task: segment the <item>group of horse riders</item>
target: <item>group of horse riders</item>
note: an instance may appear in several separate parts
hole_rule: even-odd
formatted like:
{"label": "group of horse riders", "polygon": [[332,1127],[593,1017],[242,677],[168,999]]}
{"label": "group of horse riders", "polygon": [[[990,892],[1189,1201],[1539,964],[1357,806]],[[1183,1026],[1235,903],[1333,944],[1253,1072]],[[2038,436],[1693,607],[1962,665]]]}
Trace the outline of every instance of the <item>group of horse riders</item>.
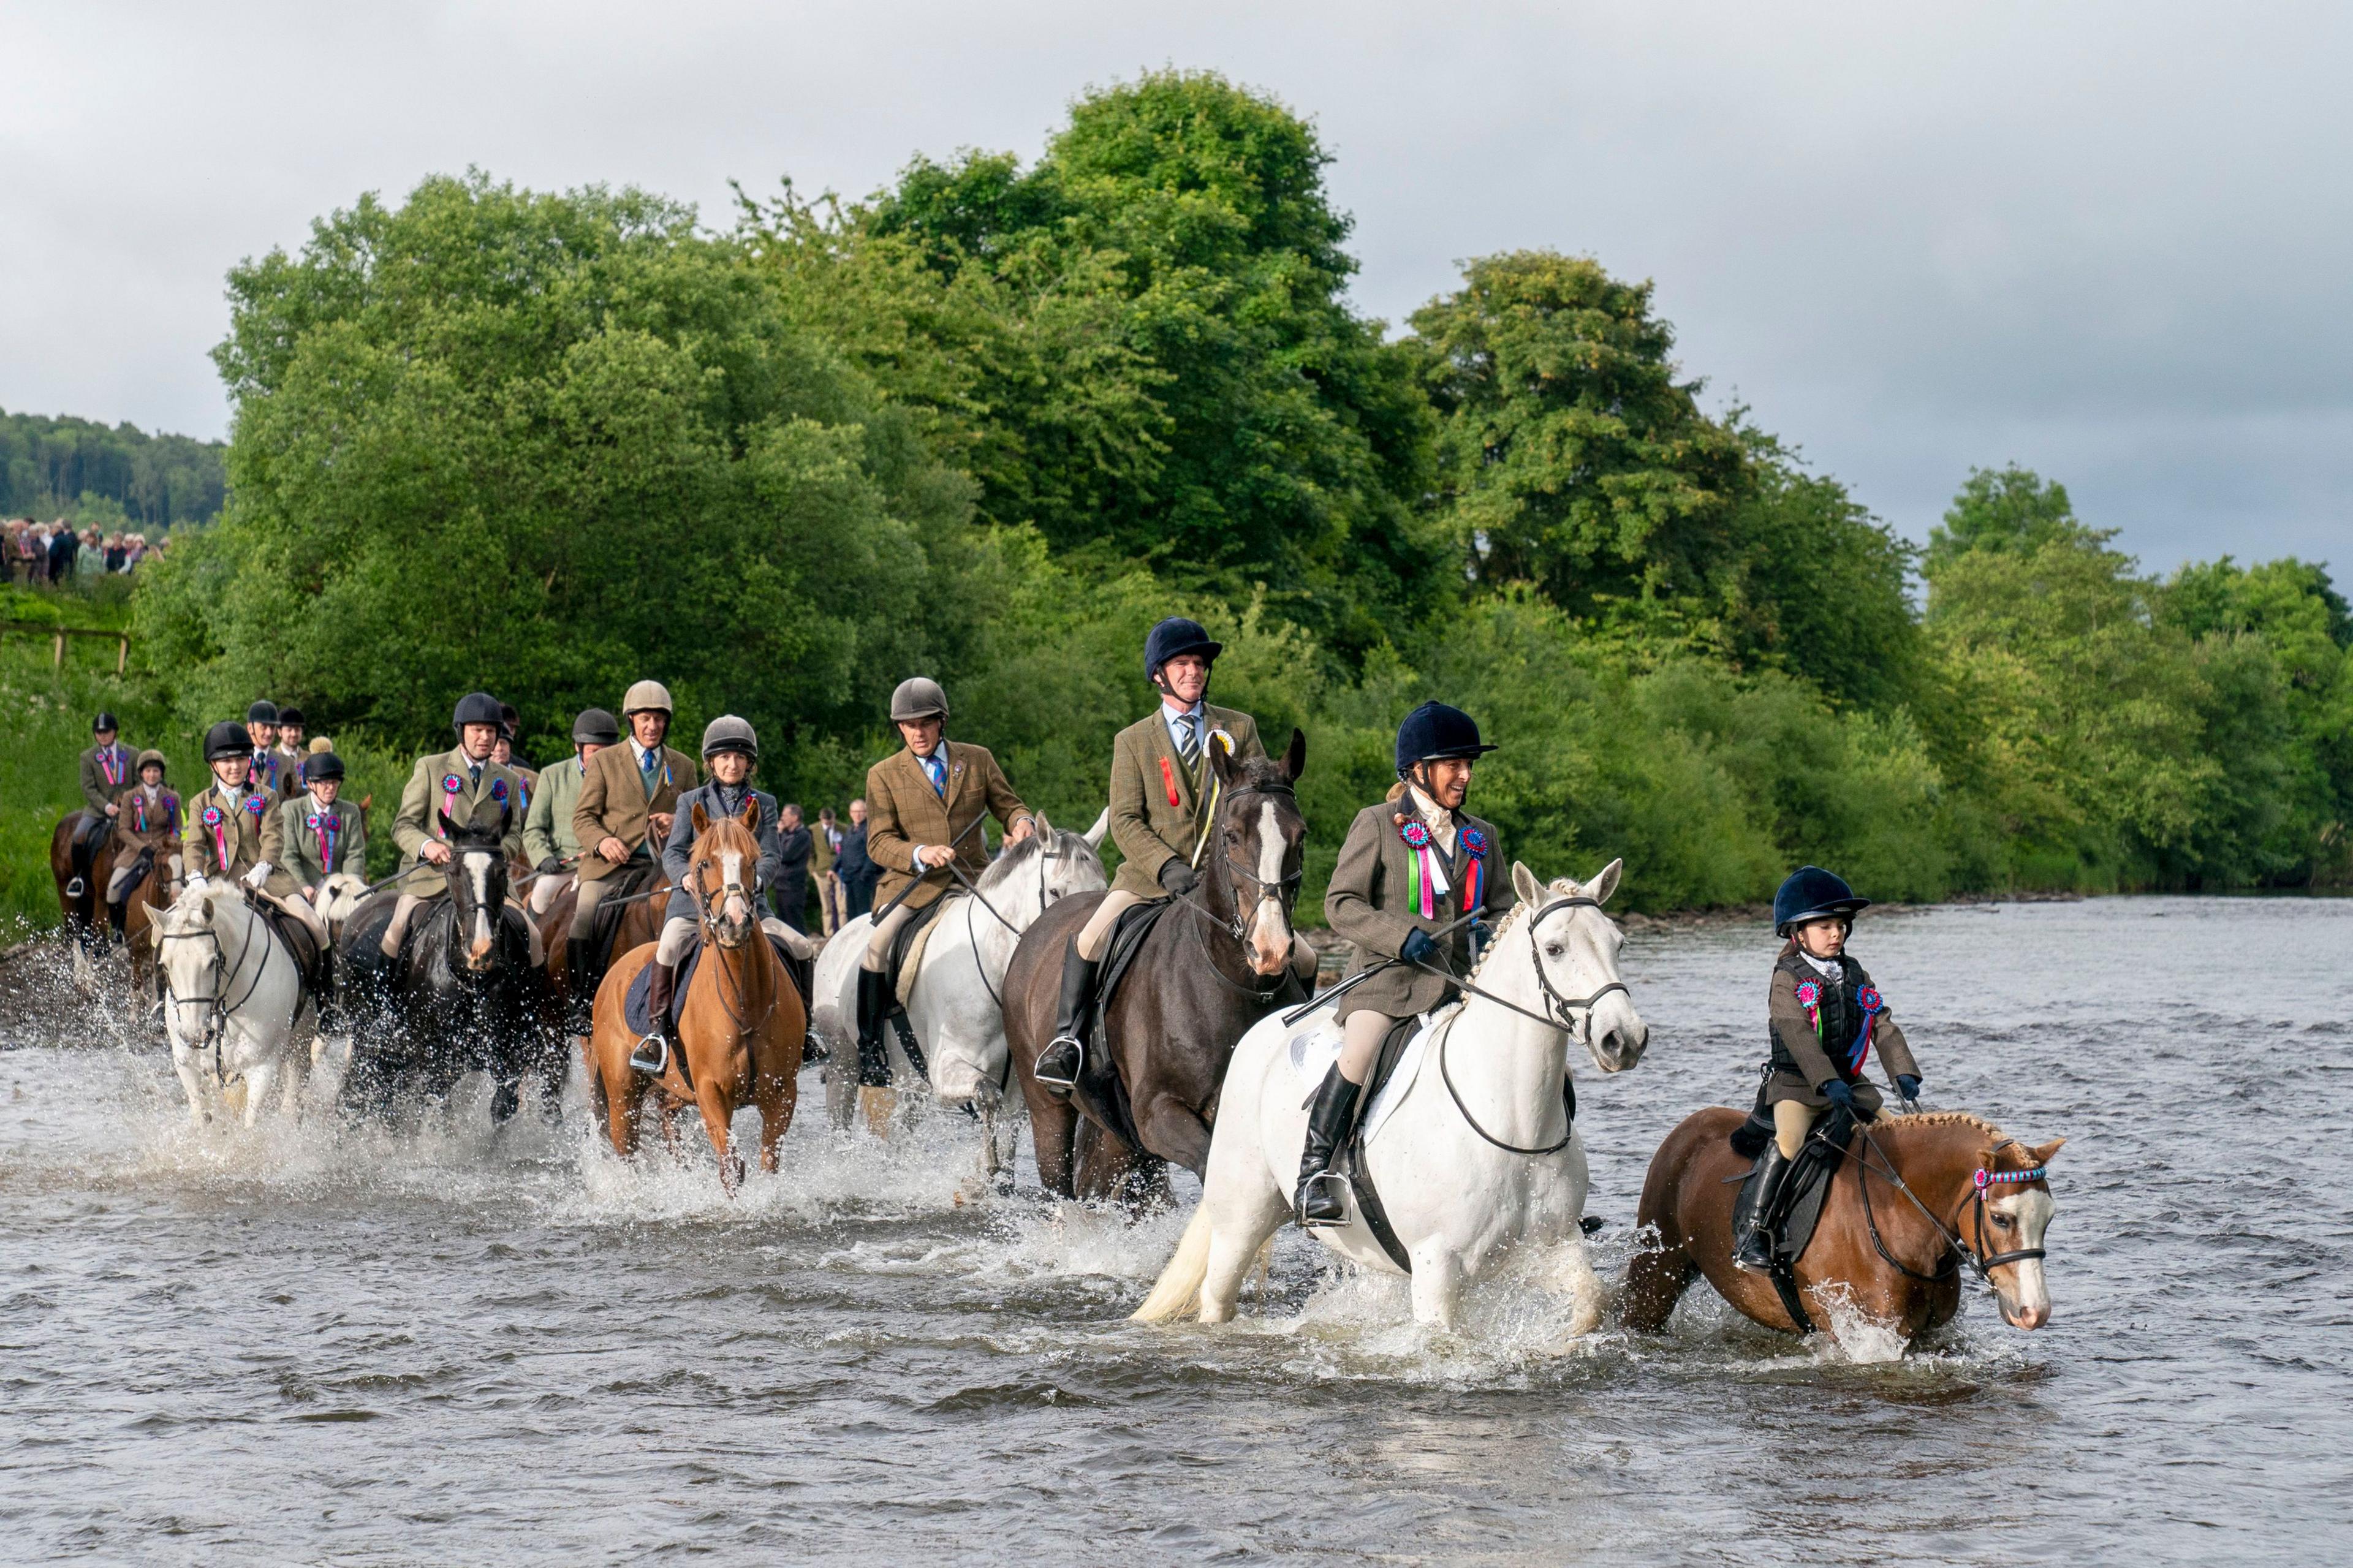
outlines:
{"label": "group of horse riders", "polygon": [[[631,1065],[659,1071],[670,1048],[664,1021],[698,914],[682,885],[694,835],[677,831],[680,818],[756,816],[760,888],[780,876],[776,800],[750,784],[759,753],[753,725],[732,714],[711,721],[697,759],[666,743],[674,705],[666,688],[649,679],[628,688],[620,717],[591,708],[575,721],[575,754],[535,774],[511,763],[515,710],[478,691],[456,705],[456,746],[417,760],[391,829],[403,861],[382,952],[396,955],[420,905],[445,891],[450,833],[492,816],[509,855],[535,868],[529,914],[544,917],[565,885],[576,886],[566,957],[572,1033],[585,1035],[601,967],[594,952],[597,910],[631,868],[665,867],[671,884],[649,984],[649,1033]],[[1461,710],[1428,701],[1405,717],[1395,736],[1395,784],[1352,819],[1325,893],[1327,923],[1352,944],[1349,989],[1335,1009],[1343,1047],[1312,1100],[1294,1203],[1302,1225],[1338,1225],[1347,1215],[1337,1184],[1323,1181],[1381,1045],[1399,1021],[1430,1013],[1452,998],[1515,895],[1496,827],[1465,809],[1478,758],[1493,750]],[[157,752],[131,756],[105,712],[80,763],[86,823],[75,835],[75,897],[109,826],[129,841],[174,845],[189,880],[236,879],[294,914],[329,948],[317,900],[327,876],[364,866],[364,822],[339,797],[343,765],[331,750],[302,750],[301,714],[257,701],[245,721],[213,725],[204,744],[210,782],[183,810]],[[1143,903],[1193,894],[1216,795],[1212,747],[1240,763],[1266,755],[1250,715],[1207,701],[1219,645],[1198,621],[1170,616],[1148,633],[1143,667],[1161,703],[1113,739],[1108,827],[1124,858],[1111,889],[1063,952],[1057,1027],[1032,1070],[1047,1093],[1069,1097],[1087,1064],[1087,1030],[1107,948],[1123,916]],[[1775,935],[1785,942],[1768,985],[1769,1047],[1755,1114],[1772,1136],[1736,1223],[1739,1265],[1765,1270],[1783,1182],[1815,1117],[1832,1107],[1869,1119],[1881,1101],[1860,1070],[1874,1047],[1905,1099],[1917,1097],[1920,1071],[1882,995],[1843,946],[1863,900],[1831,873],[1809,865],[1789,876],[1775,899]],[[988,865],[977,824],[993,816],[1010,845],[1035,832],[1036,821],[987,748],[945,735],[950,704],[937,681],[916,676],[897,686],[889,710],[903,745],[867,773],[868,851],[882,874],[858,975],[857,1026],[861,1063],[881,1061],[892,950],[908,925]],[[1314,979],[1315,953],[1294,935],[1292,968],[1303,989]],[[763,926],[798,957],[807,940],[773,919]]]}

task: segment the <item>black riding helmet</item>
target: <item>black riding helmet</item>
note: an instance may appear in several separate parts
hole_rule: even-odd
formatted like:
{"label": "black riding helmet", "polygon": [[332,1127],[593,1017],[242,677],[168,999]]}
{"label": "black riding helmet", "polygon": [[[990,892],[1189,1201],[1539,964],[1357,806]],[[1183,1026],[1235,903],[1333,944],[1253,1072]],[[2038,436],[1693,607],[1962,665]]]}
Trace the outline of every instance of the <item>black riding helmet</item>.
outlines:
{"label": "black riding helmet", "polygon": [[254,750],[253,742],[244,724],[234,721],[225,721],[212,725],[206,733],[204,754],[207,763],[225,759],[252,756]]}
{"label": "black riding helmet", "polygon": [[578,713],[572,728],[571,738],[575,744],[589,744],[610,745],[618,743],[621,738],[619,722],[612,713],[600,708],[590,708]]}
{"label": "black riding helmet", "polygon": [[255,701],[249,706],[246,718],[247,723],[274,725],[280,722],[280,712],[275,704],[266,698]]}
{"label": "black riding helmet", "polygon": [[1472,757],[1498,749],[1493,745],[1482,742],[1476,722],[1458,709],[1433,701],[1425,703],[1408,715],[1397,731],[1395,756],[1396,772],[1402,777],[1420,763],[1446,758]]}
{"label": "black riding helmet", "polygon": [[335,752],[328,751],[311,754],[302,763],[302,776],[305,784],[327,780],[342,780],[345,775],[344,763]]}
{"label": "black riding helmet", "polygon": [[1144,657],[1147,680],[1157,681],[1164,664],[1184,655],[1197,655],[1213,662],[1222,651],[1222,644],[1211,639],[1200,623],[1185,617],[1166,617],[1155,625],[1148,635]]}
{"label": "black riding helmet", "polygon": [[453,728],[461,735],[466,725],[483,724],[498,729],[503,725],[504,720],[501,703],[493,697],[484,692],[474,692],[461,698],[456,706],[453,717]]}
{"label": "black riding helmet", "polygon": [[302,728],[307,724],[302,711],[298,708],[288,706],[277,710],[277,722],[281,726]]}
{"label": "black riding helmet", "polygon": [[106,710],[100,710],[95,717],[92,726],[92,733],[99,733],[111,731],[119,732],[120,725],[114,714]]}
{"label": "black riding helmet", "polygon": [[501,702],[500,706],[501,729],[504,736],[512,744],[517,738],[520,720],[519,710],[512,704]]}
{"label": "black riding helmet", "polygon": [[1826,917],[1852,918],[1853,914],[1870,906],[1873,900],[1857,897],[1844,879],[1822,868],[1810,865],[1799,868],[1782,882],[1774,900],[1775,935],[1787,937],[1794,926],[1809,920]]}

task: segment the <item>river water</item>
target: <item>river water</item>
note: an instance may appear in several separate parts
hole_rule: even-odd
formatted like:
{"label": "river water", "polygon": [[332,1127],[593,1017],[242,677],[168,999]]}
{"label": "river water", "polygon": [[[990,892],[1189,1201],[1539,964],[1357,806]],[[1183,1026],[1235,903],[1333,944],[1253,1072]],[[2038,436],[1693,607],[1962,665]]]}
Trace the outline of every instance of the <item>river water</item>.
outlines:
{"label": "river water", "polygon": [[[1605,1331],[1563,1352],[1552,1307],[1508,1280],[1474,1289],[1459,1334],[1413,1329],[1400,1285],[1343,1274],[1293,1231],[1279,1243],[1269,1299],[1234,1327],[1149,1329],[1124,1322],[1175,1240],[1182,1212],[1141,1223],[974,1190],[975,1131],[938,1115],[892,1146],[828,1131],[813,1072],[780,1173],[723,1201],[707,1158],[627,1169],[591,1144],[576,1102],[560,1129],[526,1118],[494,1134],[477,1084],[442,1118],[396,1132],[308,1125],[196,1132],[158,1049],[33,1020],[19,998],[0,1050],[0,1560],[420,1563],[840,1557],[930,1562],[1166,1560],[1767,1562],[2344,1562],[2353,1520],[2352,900],[2122,899],[1866,916],[1854,944],[1908,1028],[1936,1105],[1974,1110],[2022,1139],[2069,1138],[2053,1168],[2052,1326],[2021,1334],[1973,1293],[1955,1331],[1897,1359],[1870,1335],[1803,1345],[1733,1320],[1701,1282],[1662,1338]],[[1647,1157],[1683,1113],[1751,1093],[1772,941],[1761,926],[1634,938],[1624,968],[1654,1035],[1647,1061],[1615,1079],[1578,1073],[1604,1279],[1619,1279]]]}

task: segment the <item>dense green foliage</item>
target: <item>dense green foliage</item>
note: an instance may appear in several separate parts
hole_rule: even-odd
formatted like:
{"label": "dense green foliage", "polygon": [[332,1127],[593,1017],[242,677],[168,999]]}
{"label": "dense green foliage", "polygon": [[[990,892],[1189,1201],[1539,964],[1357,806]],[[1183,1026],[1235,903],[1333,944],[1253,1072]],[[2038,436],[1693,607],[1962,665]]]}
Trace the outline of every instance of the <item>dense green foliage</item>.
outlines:
{"label": "dense green foliage", "polygon": [[128,423],[111,427],[79,418],[0,413],[0,516],[71,517],[106,529],[129,525],[154,531],[213,518],[224,501],[224,446],[171,435],[150,436]]}
{"label": "dense green foliage", "polygon": [[1076,826],[1101,809],[1113,731],[1152,709],[1138,653],[1154,619],[1193,613],[1228,641],[1215,695],[1308,736],[1309,920],[1345,821],[1388,785],[1392,727],[1425,697],[1468,708],[1504,748],[1482,764],[1474,804],[1547,876],[1626,858],[1630,901],[1645,908],[1758,901],[1796,861],[1830,864],[1883,900],[2017,888],[2224,887],[2345,879],[2353,791],[2353,618],[2317,566],[2218,561],[2154,581],[2074,516],[2063,489],[2017,468],[1972,473],[1923,554],[1742,413],[1709,414],[1644,286],[1546,251],[1482,258],[1397,341],[1347,305],[1346,221],[1328,205],[1314,131],[1278,104],[1208,76],[1168,72],[1087,96],[1032,167],[995,153],[914,163],[893,186],[860,202],[746,201],[733,233],[698,232],[685,210],[636,192],[524,193],[479,175],[427,181],[396,206],[368,198],[319,224],[308,246],[238,268],[220,364],[237,404],[229,512],[138,584],[142,657],[169,681],[141,716],[183,736],[259,692],[301,704],[392,789],[404,754],[443,743],[450,702],[478,686],[519,704],[527,755],[557,755],[571,712],[655,674],[678,693],[683,738],[723,710],[760,726],[765,784],[811,804],[844,802],[886,746],[889,686],[915,671],[947,682],[956,734],[993,746],[1027,798]]}

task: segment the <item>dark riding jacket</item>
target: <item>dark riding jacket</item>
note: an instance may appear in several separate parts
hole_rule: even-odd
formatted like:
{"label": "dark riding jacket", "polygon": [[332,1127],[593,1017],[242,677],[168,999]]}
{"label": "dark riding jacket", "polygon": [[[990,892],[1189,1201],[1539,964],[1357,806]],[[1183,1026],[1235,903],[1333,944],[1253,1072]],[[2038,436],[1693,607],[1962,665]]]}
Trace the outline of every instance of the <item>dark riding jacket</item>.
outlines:
{"label": "dark riding jacket", "polygon": [[[1879,998],[1868,973],[1850,955],[1839,961],[1843,973],[1834,982],[1815,970],[1792,942],[1775,964],[1768,992],[1770,1056],[1764,1096],[1766,1105],[1793,1100],[1820,1110],[1831,1103],[1816,1087],[1834,1078],[1852,1085],[1857,1107],[1874,1113],[1883,1102],[1879,1090],[1861,1076],[1869,1053],[1857,1059],[1855,1047],[1864,1030],[1867,1005]],[[1886,1074],[1919,1076],[1917,1065],[1902,1033],[1883,1005],[1869,1014],[1868,1047],[1875,1049]]]}
{"label": "dark riding jacket", "polygon": [[[1509,869],[1493,825],[1458,810],[1455,851],[1450,858],[1434,834],[1424,849],[1408,842],[1409,826],[1427,830],[1410,791],[1361,810],[1350,826],[1326,891],[1325,916],[1331,928],[1355,944],[1348,973],[1352,975],[1398,954],[1410,931],[1433,931],[1466,914],[1466,897],[1491,924],[1510,910],[1514,899]],[[1441,977],[1400,963],[1353,989],[1338,1004],[1337,1017],[1369,1009],[1398,1018],[1425,1012],[1442,1005],[1457,989]],[[1471,964],[1469,925],[1437,938],[1440,965],[1467,976]],[[1446,887],[1441,895],[1425,871],[1424,853],[1433,861]],[[1428,887],[1434,913],[1424,917],[1417,890]]]}
{"label": "dark riding jacket", "polygon": [[712,780],[686,792],[677,798],[675,824],[661,849],[662,868],[672,885],[663,918],[695,920],[697,910],[686,888],[693,848],[692,811],[700,804],[709,820],[723,816],[740,817],[747,799],[759,802],[758,826],[754,834],[760,848],[756,864],[748,869],[757,879],[757,887],[748,889],[756,910],[762,904],[761,890],[775,887],[783,874],[778,830],[778,807],[774,796],[746,784],[731,788]]}

